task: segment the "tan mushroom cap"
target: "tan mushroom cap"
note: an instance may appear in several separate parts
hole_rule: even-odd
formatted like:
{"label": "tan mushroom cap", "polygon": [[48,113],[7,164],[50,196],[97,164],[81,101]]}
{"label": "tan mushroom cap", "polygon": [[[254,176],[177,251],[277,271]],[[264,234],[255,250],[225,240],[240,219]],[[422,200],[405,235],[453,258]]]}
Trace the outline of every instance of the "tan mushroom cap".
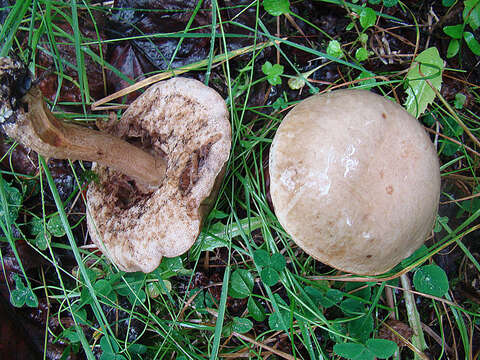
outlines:
{"label": "tan mushroom cap", "polygon": [[203,220],[210,209],[223,176],[231,145],[231,131],[225,102],[217,92],[196,80],[184,78],[174,78],[151,87],[130,106],[119,121],[109,132],[137,144],[145,150],[167,161],[166,177],[161,186],[156,188],[140,185],[114,170],[94,164],[94,169],[99,177],[99,182],[91,184],[87,193],[88,217],[88,229],[93,240],[102,250],[121,270],[151,272],[158,266],[163,256],[174,257],[186,252],[192,245],[199,234]]}
{"label": "tan mushroom cap", "polygon": [[320,95],[314,95],[299,103],[283,120],[274,138],[270,155],[271,196],[278,220],[295,242],[312,257],[343,271],[360,274],[380,274],[392,268],[422,245],[432,228],[438,207],[440,188],[439,162],[434,147],[420,123],[399,105],[369,91],[355,90],[340,90]]}

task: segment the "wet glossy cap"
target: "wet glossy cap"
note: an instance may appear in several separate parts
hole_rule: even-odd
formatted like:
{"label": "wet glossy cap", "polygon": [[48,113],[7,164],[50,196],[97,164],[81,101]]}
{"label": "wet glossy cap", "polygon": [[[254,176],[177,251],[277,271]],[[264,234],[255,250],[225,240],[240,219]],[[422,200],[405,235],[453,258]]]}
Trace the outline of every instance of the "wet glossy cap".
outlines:
{"label": "wet glossy cap", "polygon": [[397,104],[371,92],[360,90],[341,90],[319,95],[315,95],[301,102],[284,118],[273,140],[270,156],[271,195],[276,214],[281,224],[299,246],[313,257],[340,270],[360,274],[379,274],[389,270],[421,246],[432,229],[438,206],[440,187],[439,162],[434,148],[428,136],[418,121]]}

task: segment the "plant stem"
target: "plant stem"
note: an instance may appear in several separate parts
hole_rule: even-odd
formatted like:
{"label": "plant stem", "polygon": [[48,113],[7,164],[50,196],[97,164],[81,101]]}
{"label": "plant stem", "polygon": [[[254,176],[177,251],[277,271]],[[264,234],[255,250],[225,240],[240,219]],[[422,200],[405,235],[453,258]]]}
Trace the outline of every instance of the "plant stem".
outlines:
{"label": "plant stem", "polygon": [[[412,339],[413,345],[418,349],[423,352],[427,347],[424,336],[422,328],[419,314],[415,304],[415,300],[414,295],[410,292],[411,288],[411,284],[407,274],[404,274],[400,277],[402,285],[404,289],[404,296],[407,313],[408,318],[410,326],[414,332]],[[422,359],[424,358],[415,352],[415,359]]]}

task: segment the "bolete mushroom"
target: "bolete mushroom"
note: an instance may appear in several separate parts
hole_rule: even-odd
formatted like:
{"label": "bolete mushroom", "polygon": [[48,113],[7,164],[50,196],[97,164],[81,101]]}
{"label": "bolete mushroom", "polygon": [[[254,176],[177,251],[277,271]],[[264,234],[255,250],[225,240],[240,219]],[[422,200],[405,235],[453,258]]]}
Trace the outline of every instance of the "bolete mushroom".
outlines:
{"label": "bolete mushroom", "polygon": [[421,246],[432,229],[438,208],[440,189],[439,161],[431,141],[418,121],[397,104],[371,92],[363,90],[339,90],[306,98],[286,115],[277,131],[272,144],[269,163],[271,196],[275,212],[280,223],[298,246],[314,258],[343,271],[359,274],[375,275],[389,270]]}
{"label": "bolete mushroom", "polygon": [[0,112],[3,128],[8,135],[46,157],[95,161],[92,168],[98,175],[98,181],[91,183],[87,192],[87,220],[90,236],[106,256],[114,262],[121,270],[151,272],[158,266],[163,256],[174,257],[187,251],[198,236],[203,221],[213,203],[223,177],[231,146],[230,126],[225,102],[217,92],[196,80],[185,78],[176,78],[153,85],[132,103],[118,122],[108,128],[109,134],[92,130],[56,119],[46,106],[39,90],[36,86],[24,91],[12,91],[19,86],[21,69],[11,59],[0,59]]}

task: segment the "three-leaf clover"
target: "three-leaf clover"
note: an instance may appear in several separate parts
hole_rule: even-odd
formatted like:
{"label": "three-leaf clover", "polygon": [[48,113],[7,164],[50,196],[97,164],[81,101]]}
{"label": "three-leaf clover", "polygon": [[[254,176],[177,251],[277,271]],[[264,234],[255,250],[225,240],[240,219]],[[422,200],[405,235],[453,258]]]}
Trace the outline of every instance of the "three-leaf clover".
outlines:
{"label": "three-leaf clover", "polygon": [[280,85],[282,82],[280,75],[282,75],[284,70],[284,66],[277,64],[273,64],[273,65],[268,61],[262,65],[262,72],[267,76],[267,80],[270,84],[274,86],[276,85]]}
{"label": "three-leaf clover", "polygon": [[26,287],[18,274],[13,275],[15,281],[16,287],[10,294],[10,301],[13,306],[17,307],[21,307],[26,304],[28,306],[34,308],[38,306],[38,298],[30,287]]}
{"label": "three-leaf clover", "polygon": [[264,307],[255,299],[252,296],[253,289],[255,280],[251,272],[245,269],[236,269],[232,274],[231,279],[230,277],[229,295],[235,298],[239,299],[243,299],[248,297],[247,308],[251,317],[257,321],[263,321],[266,316]]}
{"label": "three-leaf clover", "polygon": [[365,344],[351,343],[339,343],[335,344],[333,349],[336,354],[343,357],[347,359],[362,360],[373,360],[376,358],[385,359],[393,355],[398,348],[398,346],[392,341],[384,339],[368,339]]}
{"label": "three-leaf clover", "polygon": [[2,206],[0,208],[0,218],[5,219],[6,217],[5,205],[6,205],[8,214],[9,220],[12,224],[18,217],[19,210],[22,202],[22,196],[19,190],[11,184],[2,181],[3,188],[5,196],[6,204],[2,202]]}
{"label": "three-leaf clover", "polygon": [[271,257],[267,251],[261,249],[254,251],[253,256],[255,262],[261,269],[260,276],[265,285],[271,286],[275,285],[280,279],[279,273],[283,271],[286,265],[285,257],[279,253],[275,253]]}

